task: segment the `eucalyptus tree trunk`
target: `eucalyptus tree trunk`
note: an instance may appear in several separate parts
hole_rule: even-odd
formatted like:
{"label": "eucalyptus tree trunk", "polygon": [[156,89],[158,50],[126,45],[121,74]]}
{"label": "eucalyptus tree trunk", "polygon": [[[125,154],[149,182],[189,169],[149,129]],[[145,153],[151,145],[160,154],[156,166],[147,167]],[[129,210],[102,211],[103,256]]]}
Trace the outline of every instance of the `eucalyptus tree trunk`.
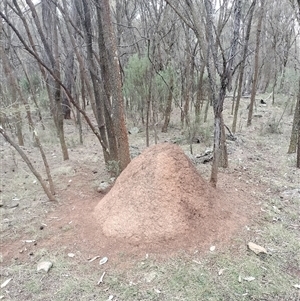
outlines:
{"label": "eucalyptus tree trunk", "polygon": [[168,131],[168,127],[169,125],[172,108],[173,93],[174,87],[174,79],[172,74],[169,85],[169,90],[166,107],[165,112],[165,116],[164,123],[162,128],[162,132],[165,133]]}
{"label": "eucalyptus tree trunk", "polygon": [[130,162],[130,158],[128,137],[125,119],[124,104],[120,68],[117,48],[111,16],[109,0],[97,0],[96,4],[100,9],[100,14],[102,26],[98,28],[103,30],[103,38],[107,54],[104,62],[106,67],[105,72],[107,72],[109,80],[111,100],[109,99],[111,106],[112,120],[114,127],[114,132],[116,136],[117,146],[118,160],[120,171],[123,171]]}
{"label": "eucalyptus tree trunk", "polygon": [[242,89],[243,85],[244,73],[246,62],[246,58],[248,50],[248,46],[249,42],[251,28],[253,16],[254,8],[255,10],[256,0],[253,0],[253,1],[249,10],[249,18],[246,30],[245,40],[243,50],[243,55],[240,67],[239,69],[238,86],[237,96],[234,109],[234,114],[232,128],[232,132],[235,133],[237,124],[238,113],[240,102],[242,95]]}
{"label": "eucalyptus tree trunk", "polygon": [[299,85],[297,97],[296,106],[294,113],[293,124],[291,133],[289,146],[288,151],[289,154],[294,153],[296,153],[297,149],[298,137],[299,128],[300,116],[300,79],[299,81]]}
{"label": "eucalyptus tree trunk", "polygon": [[[97,8],[98,33],[98,44],[100,56],[100,66],[101,74],[103,81],[103,85],[102,89],[104,93],[103,94],[102,99],[103,103],[102,106],[104,113],[104,118],[106,125],[106,129],[108,141],[110,152],[110,161],[114,161],[119,163],[119,156],[118,151],[117,140],[113,121],[112,114],[112,102],[111,104],[112,96],[112,89],[111,82],[108,71],[110,67],[108,65],[108,55],[104,36],[104,32],[103,23],[101,15],[101,9],[98,4]],[[116,172],[119,173],[119,171]]]}
{"label": "eucalyptus tree trunk", "polygon": [[196,124],[199,124],[200,122],[200,113],[203,106],[204,100],[204,92],[203,83],[203,79],[205,68],[205,64],[203,63],[200,69],[200,71],[198,77],[197,90],[195,106],[195,120]]}
{"label": "eucalyptus tree trunk", "polygon": [[[84,31],[84,35],[87,51],[87,64],[92,84],[93,98],[95,102],[93,110],[96,118],[99,130],[103,144],[107,146],[103,149],[102,147],[104,158],[107,165],[110,160],[116,160],[117,154],[113,155],[110,145],[107,139],[107,130],[105,125],[104,108],[104,101],[103,97],[107,97],[101,90],[100,82],[97,76],[96,65],[93,54],[94,53],[93,46],[93,35],[91,19],[91,13],[89,4],[87,0],[82,1],[76,0],[75,4],[77,8],[77,11],[80,16]],[[106,78],[102,79],[106,82]],[[92,93],[90,90],[90,94]]]}
{"label": "eucalyptus tree trunk", "polygon": [[259,12],[259,16],[256,35],[256,46],[255,50],[254,67],[254,74],[252,86],[250,103],[249,107],[247,123],[247,126],[250,126],[252,122],[253,111],[255,100],[257,90],[257,86],[259,69],[259,60],[260,40],[262,26],[262,22],[264,14],[264,8],[265,0],[261,0],[260,3],[261,3]]}

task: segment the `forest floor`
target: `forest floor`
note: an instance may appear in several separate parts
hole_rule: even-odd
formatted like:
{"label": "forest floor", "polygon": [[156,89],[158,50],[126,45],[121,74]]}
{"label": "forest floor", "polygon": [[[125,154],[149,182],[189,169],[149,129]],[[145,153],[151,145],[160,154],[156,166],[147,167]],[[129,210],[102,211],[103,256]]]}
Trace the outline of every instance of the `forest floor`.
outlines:
{"label": "forest floor", "polygon": [[[39,131],[49,162],[57,194],[57,202],[49,202],[38,183],[18,154],[0,137],[1,164],[0,211],[1,238],[0,245],[0,299],[7,300],[215,300],[300,300],[300,170],[296,168],[296,155],[287,153],[292,124],[291,101],[286,105],[286,98],[278,96],[275,104],[257,105],[252,126],[246,128],[247,108],[247,99],[242,102],[235,141],[228,140],[229,167],[225,169],[220,168],[218,185],[216,191],[208,185],[211,163],[203,164],[198,157],[211,147],[213,124],[212,116],[194,132],[200,143],[194,143],[191,155],[186,131],[180,130],[179,113],[175,109],[173,115],[177,121],[170,124],[168,134],[157,130],[158,144],[168,142],[179,147],[163,153],[160,146],[145,151],[145,131],[141,127],[139,133],[129,135],[131,152],[134,159],[112,188],[100,189],[112,180],[104,164],[101,148],[93,134],[84,125],[84,144],[80,145],[77,131],[73,120],[67,120],[65,127],[70,159],[63,162],[55,131],[49,119],[46,132]],[[38,149],[34,147],[29,132],[25,136],[26,145],[23,149],[40,172],[45,174]],[[225,122],[230,128],[232,121],[230,111],[231,101],[227,98],[224,113]],[[257,255],[247,247],[249,241],[265,248],[266,252]],[[49,260],[53,265],[48,272],[37,271],[38,263]],[[186,163],[180,149],[190,158],[193,164]],[[151,134],[151,145],[154,145],[154,130]],[[201,176],[195,176],[194,167]]]}

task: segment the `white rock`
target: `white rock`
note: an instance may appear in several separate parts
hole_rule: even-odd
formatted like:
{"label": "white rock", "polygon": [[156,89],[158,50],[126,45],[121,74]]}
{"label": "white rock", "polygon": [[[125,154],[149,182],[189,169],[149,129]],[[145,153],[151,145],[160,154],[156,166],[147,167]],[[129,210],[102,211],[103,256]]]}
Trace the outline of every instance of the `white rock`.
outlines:
{"label": "white rock", "polygon": [[38,263],[37,267],[37,271],[44,270],[46,272],[48,272],[52,266],[53,265],[52,262],[47,261],[43,261],[43,262]]}
{"label": "white rock", "polygon": [[248,244],[249,249],[253,251],[256,254],[263,253],[267,254],[267,250],[265,248],[258,245],[254,243],[250,242]]}
{"label": "white rock", "polygon": [[108,258],[107,257],[103,257],[100,261],[99,264],[101,265],[105,264],[108,260]]}
{"label": "white rock", "polygon": [[244,280],[250,282],[256,279],[254,278],[256,277],[249,276],[251,277],[246,277],[242,279]]}

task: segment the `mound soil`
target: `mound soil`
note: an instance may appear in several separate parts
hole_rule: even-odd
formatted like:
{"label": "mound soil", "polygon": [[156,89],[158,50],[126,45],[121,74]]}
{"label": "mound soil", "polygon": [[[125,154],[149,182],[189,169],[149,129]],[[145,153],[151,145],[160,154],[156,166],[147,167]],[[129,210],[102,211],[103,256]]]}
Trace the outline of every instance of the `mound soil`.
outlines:
{"label": "mound soil", "polygon": [[94,211],[94,216],[105,236],[138,244],[149,243],[161,243],[172,244],[175,240],[177,245],[188,245],[200,243],[202,245],[224,241],[239,227],[246,222],[246,216],[240,206],[240,199],[216,190],[209,185],[201,176],[197,170],[179,146],[173,144],[165,143],[147,148],[142,154],[135,158],[131,162],[118,178],[115,184],[108,194],[99,202]]}

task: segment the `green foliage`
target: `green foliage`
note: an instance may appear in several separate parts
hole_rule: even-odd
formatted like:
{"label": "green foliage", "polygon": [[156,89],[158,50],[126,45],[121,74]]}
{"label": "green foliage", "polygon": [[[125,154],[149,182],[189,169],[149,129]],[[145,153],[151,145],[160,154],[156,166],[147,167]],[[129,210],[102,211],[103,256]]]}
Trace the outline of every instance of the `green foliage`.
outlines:
{"label": "green foliage", "polygon": [[171,88],[171,83],[173,79],[173,96],[173,97],[177,95],[179,92],[177,88],[177,85],[174,84],[176,81],[176,74],[174,69],[170,66],[169,66],[164,70],[160,71],[158,75],[156,73],[154,81],[155,85],[153,90],[154,98],[158,103],[158,108],[160,112],[164,112],[165,106],[167,100],[169,95],[169,91]]}
{"label": "green foliage", "polygon": [[130,58],[128,63],[125,69],[125,80],[123,88],[126,100],[129,105],[130,110],[133,112],[138,111],[139,113],[144,106],[149,92],[151,78],[149,78],[150,74],[150,63],[147,57],[140,57],[135,54]]}
{"label": "green foliage", "polygon": [[[151,63],[147,57],[140,57],[135,54],[130,58],[125,70],[125,80],[123,88],[125,97],[128,105],[128,108],[131,112],[133,118],[137,119],[137,114],[141,118],[145,109],[147,100],[151,97],[160,112],[164,111],[166,100],[167,100],[172,78],[176,83],[174,69],[170,66],[156,74],[156,71],[151,72]],[[176,84],[173,87],[173,95],[177,93]]]}

